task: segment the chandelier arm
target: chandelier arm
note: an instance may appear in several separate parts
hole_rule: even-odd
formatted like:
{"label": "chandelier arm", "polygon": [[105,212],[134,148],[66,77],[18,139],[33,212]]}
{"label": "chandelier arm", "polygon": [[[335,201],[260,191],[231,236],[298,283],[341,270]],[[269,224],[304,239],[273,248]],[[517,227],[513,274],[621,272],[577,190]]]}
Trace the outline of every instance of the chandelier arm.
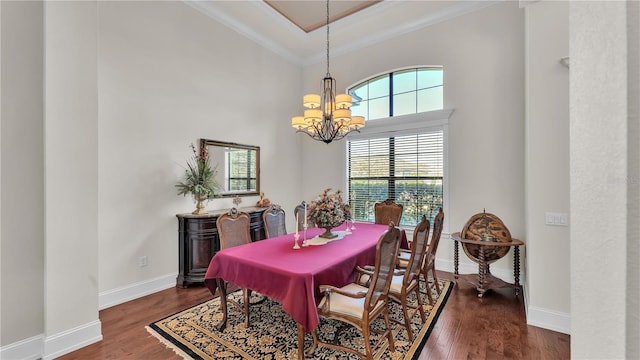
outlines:
{"label": "chandelier arm", "polygon": [[312,139],[317,140],[319,139],[317,138],[312,134],[305,129],[299,129],[295,132],[300,132],[305,134],[312,138]]}
{"label": "chandelier arm", "polygon": [[331,137],[334,139],[340,135],[340,133],[341,125],[336,126],[335,123],[334,123],[331,129]]}
{"label": "chandelier arm", "polygon": [[[303,133],[307,135],[311,138],[315,140],[324,142],[328,144],[335,140],[340,140],[344,138],[349,134],[353,132],[360,132],[360,130],[356,128],[352,129],[348,131],[343,134],[337,133],[333,136],[334,133],[328,134],[323,133],[319,130],[317,126],[309,126],[306,128],[301,128],[296,130],[296,132]],[[313,128],[316,129],[316,133],[308,131],[309,128]]]}

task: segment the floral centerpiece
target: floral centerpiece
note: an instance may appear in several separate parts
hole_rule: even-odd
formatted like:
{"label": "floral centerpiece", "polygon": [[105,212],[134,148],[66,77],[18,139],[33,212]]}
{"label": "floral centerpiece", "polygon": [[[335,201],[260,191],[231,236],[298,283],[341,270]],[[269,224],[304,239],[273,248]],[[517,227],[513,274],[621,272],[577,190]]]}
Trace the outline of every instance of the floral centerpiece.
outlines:
{"label": "floral centerpiece", "polygon": [[183,181],[178,182],[175,186],[178,190],[178,195],[184,195],[191,194],[197,203],[196,209],[192,214],[205,214],[203,202],[215,196],[220,185],[215,181],[216,167],[212,168],[209,162],[208,151],[205,145],[198,152],[193,144],[190,144],[193,152],[193,157],[187,161],[187,167],[184,174]]}
{"label": "floral centerpiece", "polygon": [[337,235],[331,232],[331,229],[340,225],[345,221],[349,213],[349,206],[343,202],[341,189],[334,192],[333,193],[329,187],[315,199],[310,202],[307,216],[309,221],[316,224],[319,227],[325,229],[325,233],[321,234],[320,237],[327,238],[337,237]]}

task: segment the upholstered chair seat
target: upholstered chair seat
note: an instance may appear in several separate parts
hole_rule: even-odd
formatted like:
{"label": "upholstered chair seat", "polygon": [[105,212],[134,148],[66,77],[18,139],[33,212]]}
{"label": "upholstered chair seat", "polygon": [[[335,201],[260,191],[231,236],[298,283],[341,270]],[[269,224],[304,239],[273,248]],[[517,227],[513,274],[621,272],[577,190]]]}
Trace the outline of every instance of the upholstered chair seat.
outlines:
{"label": "upholstered chair seat", "polygon": [[[331,312],[353,318],[359,321],[362,321],[364,312],[365,298],[368,288],[354,283],[350,283],[340,288],[340,292],[332,292],[328,297],[323,298],[319,306],[321,308],[326,307],[326,310]],[[384,302],[379,300],[374,309],[374,311],[379,311],[379,307],[384,306]],[[352,296],[346,296],[340,293],[342,292],[352,294]]]}
{"label": "upholstered chair seat", "polygon": [[[391,296],[392,295],[401,296],[402,292],[404,275],[404,271],[402,271],[397,274],[393,276],[389,292]],[[412,279],[410,283],[406,285],[413,287],[414,285],[415,287],[418,280],[416,279]]]}
{"label": "upholstered chair seat", "polygon": [[403,269],[407,267],[410,259],[411,253],[410,251],[403,251],[403,249],[400,250],[398,257],[398,267]]}

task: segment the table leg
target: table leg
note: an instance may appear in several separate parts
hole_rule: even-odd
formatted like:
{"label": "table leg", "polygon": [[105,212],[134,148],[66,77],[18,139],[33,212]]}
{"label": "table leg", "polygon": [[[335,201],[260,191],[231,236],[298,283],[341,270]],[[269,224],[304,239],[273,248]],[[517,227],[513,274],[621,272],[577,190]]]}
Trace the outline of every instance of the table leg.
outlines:
{"label": "table leg", "polygon": [[226,286],[225,282],[221,279],[217,277],[216,283],[219,290],[219,294],[221,302],[221,310],[223,314],[223,317],[217,326],[216,326],[219,331],[223,331],[225,329],[227,320],[227,299]]}
{"label": "table leg", "polygon": [[297,324],[297,328],[298,348],[298,359],[301,360],[305,358],[304,349],[304,341],[305,331],[303,327],[298,323]]}
{"label": "table leg", "polygon": [[458,279],[459,271],[459,250],[458,245],[459,247],[458,241],[454,241],[454,279]]}
{"label": "table leg", "polygon": [[514,246],[514,277],[515,295],[518,296],[519,292],[520,285],[519,281],[520,271],[519,246]]}

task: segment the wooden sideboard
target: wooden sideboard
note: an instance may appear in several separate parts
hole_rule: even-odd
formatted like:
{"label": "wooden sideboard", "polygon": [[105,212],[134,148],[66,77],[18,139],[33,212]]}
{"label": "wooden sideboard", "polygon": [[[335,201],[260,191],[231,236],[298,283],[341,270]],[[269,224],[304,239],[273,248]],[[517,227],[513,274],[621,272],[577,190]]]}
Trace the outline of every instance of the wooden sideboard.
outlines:
{"label": "wooden sideboard", "polygon": [[[176,286],[183,287],[196,283],[203,283],[205,274],[212,258],[216,252],[220,250],[220,243],[216,223],[217,218],[229,210],[220,210],[201,215],[194,215],[190,213],[182,214],[177,214],[179,231],[179,270]],[[252,241],[257,241],[265,238],[264,227],[262,215],[267,208],[252,207],[238,208],[238,210],[248,213],[251,219],[250,230]]]}

